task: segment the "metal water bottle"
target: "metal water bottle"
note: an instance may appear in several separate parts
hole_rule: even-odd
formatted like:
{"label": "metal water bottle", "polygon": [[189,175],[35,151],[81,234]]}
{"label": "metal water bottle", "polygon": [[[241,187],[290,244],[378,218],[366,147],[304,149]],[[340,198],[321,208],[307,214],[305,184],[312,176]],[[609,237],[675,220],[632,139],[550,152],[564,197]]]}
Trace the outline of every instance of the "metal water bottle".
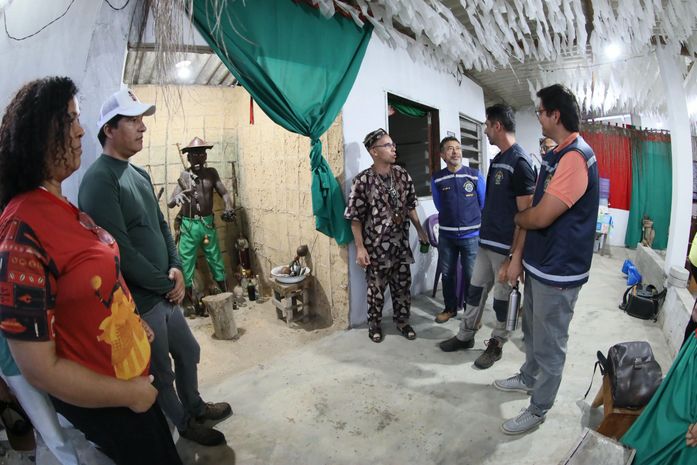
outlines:
{"label": "metal water bottle", "polygon": [[514,331],[517,327],[518,317],[521,295],[518,289],[518,281],[515,285],[509,294],[508,309],[507,311],[506,328],[507,331]]}

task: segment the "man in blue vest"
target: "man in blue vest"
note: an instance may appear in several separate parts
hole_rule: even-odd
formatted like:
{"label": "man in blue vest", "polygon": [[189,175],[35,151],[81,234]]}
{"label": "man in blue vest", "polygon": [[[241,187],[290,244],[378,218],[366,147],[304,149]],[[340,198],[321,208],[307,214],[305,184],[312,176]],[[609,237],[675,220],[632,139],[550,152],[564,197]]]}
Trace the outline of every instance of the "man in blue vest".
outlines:
{"label": "man in blue vest", "polygon": [[523,230],[516,240],[525,240],[522,256],[517,251],[516,247],[505,272],[509,282],[517,280],[525,268],[524,309],[522,326],[526,359],[519,373],[509,378],[495,381],[494,386],[503,391],[515,391],[531,394],[530,405],[517,416],[504,422],[501,427],[505,434],[522,434],[535,428],[543,422],[557,395],[565,362],[569,326],[581,286],[588,280],[592,257],[599,198],[598,168],[593,150],[579,135],[580,112],[576,98],[567,87],[556,84],[537,91],[539,102],[536,112],[544,136],[553,139],[559,145],[544,156],[532,206],[515,216],[515,224]]}
{"label": "man in blue vest", "polygon": [[500,269],[510,253],[518,231],[514,222],[515,214],[529,207],[535,187],[536,176],[530,158],[522,147],[516,143],[514,110],[508,105],[497,104],[486,109],[485,132],[490,144],[497,146],[500,151],[493,159],[488,172],[486,191],[486,205],[482,213],[482,224],[479,236],[479,244],[470,285],[468,290],[464,315],[457,335],[440,343],[440,348],[446,352],[473,348],[475,334],[478,329],[489,291],[494,288],[493,308],[496,316],[496,321],[485,351],[473,362],[479,369],[487,369],[502,357],[502,346],[508,339],[506,320],[508,303],[511,287],[507,282],[496,279]]}
{"label": "man in blue vest", "polygon": [[441,266],[445,309],[436,316],[436,323],[444,323],[457,314],[457,260],[460,259],[465,285],[469,286],[476,254],[478,234],[481,223],[481,210],[484,206],[485,184],[484,178],[478,170],[462,165],[462,153],[460,141],[454,137],[445,137],[440,144],[441,157],[447,166],[433,175],[431,187],[434,204],[439,213],[439,229],[438,252]]}

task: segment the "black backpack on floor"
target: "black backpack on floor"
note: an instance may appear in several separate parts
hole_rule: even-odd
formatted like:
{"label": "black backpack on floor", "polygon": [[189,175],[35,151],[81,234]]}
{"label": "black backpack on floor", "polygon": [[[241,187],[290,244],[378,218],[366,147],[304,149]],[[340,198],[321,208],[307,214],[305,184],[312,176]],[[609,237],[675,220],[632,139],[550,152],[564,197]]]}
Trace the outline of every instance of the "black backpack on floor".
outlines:
{"label": "black backpack on floor", "polygon": [[658,293],[656,286],[650,285],[644,286],[640,283],[629,287],[624,293],[622,302],[618,307],[630,315],[641,319],[657,321],[657,314],[666,294],[666,289]]}

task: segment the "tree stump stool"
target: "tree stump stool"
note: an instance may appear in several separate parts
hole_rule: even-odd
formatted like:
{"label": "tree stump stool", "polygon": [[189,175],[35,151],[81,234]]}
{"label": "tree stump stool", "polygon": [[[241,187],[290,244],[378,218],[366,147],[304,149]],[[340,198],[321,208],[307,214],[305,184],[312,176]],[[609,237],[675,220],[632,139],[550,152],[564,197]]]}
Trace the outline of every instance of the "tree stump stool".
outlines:
{"label": "tree stump stool", "polygon": [[596,431],[608,437],[618,440],[626,432],[643,410],[643,408],[637,409],[615,408],[613,404],[611,385],[608,375],[603,375],[603,383],[594,400],[590,407],[596,408],[603,404],[604,417]]}
{"label": "tree stump stool", "polygon": [[206,296],[202,300],[211,318],[214,329],[214,334],[217,339],[228,340],[238,337],[238,331],[234,320],[233,307],[233,303],[234,295],[228,291],[220,294]]}
{"label": "tree stump stool", "polygon": [[274,279],[271,280],[273,295],[273,301],[279,319],[285,319],[288,327],[295,318],[295,312],[301,313],[301,319],[306,318],[309,314],[310,292],[313,282],[313,276],[307,276],[304,280],[298,283],[290,284],[279,283]]}

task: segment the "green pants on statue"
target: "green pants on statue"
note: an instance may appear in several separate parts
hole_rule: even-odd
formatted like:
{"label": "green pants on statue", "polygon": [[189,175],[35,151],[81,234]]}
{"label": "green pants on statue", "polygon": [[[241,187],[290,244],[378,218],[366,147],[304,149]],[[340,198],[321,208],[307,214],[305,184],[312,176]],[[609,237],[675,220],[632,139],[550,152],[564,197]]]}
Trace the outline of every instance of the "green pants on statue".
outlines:
{"label": "green pants on statue", "polygon": [[[198,248],[202,246],[205,257],[215,281],[225,281],[225,272],[223,260],[218,242],[217,233],[215,228],[213,215],[195,218],[182,217],[178,249],[183,268],[183,273],[186,287],[192,287]],[[204,239],[207,234],[208,238],[208,243],[204,244]]]}

